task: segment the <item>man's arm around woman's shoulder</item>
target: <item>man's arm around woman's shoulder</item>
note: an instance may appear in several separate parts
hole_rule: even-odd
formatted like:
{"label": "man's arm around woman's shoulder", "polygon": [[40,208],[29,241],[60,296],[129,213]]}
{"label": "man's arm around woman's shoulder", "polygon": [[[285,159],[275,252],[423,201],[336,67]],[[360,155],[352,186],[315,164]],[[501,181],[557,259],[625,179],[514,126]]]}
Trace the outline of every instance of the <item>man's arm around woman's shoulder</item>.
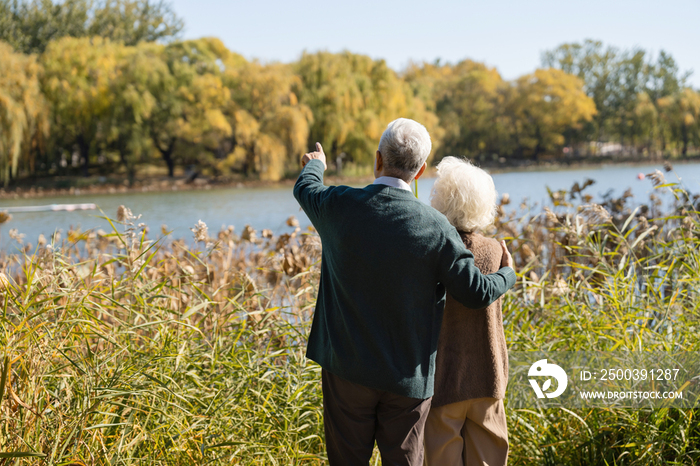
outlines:
{"label": "man's arm around woman's shoulder", "polygon": [[503,240],[500,245],[503,251],[500,269],[495,273],[486,275],[481,273],[475,263],[473,254],[466,248],[456,231],[449,231],[445,238],[445,242],[441,251],[440,280],[447,288],[455,299],[465,306],[474,309],[482,309],[494,302],[514,285],[516,281],[516,276],[513,266],[513,260]]}

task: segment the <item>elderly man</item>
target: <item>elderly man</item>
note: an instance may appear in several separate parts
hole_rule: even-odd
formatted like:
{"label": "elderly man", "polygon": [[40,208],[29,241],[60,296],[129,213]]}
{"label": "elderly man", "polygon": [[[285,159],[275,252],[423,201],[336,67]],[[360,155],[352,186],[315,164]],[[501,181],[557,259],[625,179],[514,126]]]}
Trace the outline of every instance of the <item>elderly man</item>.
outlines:
{"label": "elderly man", "polygon": [[497,299],[515,283],[512,260],[503,242],[503,266],[492,275],[482,275],[456,230],[441,213],[419,201],[412,194],[409,184],[424,172],[431,145],[427,129],[415,121],[401,118],[390,123],[382,135],[375,157],[375,183],[361,189],[339,186],[326,187],[323,183],[326,157],[320,144],[302,159],[303,170],[294,187],[294,195],[320,235],[323,246],[319,292],[306,356],[321,365],[327,452],[330,465],[368,465],[376,439],[384,465],[420,465],[423,461],[423,432],[433,390],[436,351],[447,286],[455,299],[470,308],[484,308]]}

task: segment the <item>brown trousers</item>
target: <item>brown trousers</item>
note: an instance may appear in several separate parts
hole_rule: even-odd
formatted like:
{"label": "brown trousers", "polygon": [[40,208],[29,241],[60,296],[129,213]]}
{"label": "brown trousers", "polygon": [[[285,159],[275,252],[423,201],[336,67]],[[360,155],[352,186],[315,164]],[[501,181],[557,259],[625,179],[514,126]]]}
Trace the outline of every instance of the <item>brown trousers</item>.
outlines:
{"label": "brown trousers", "polygon": [[425,466],[506,466],[509,447],[505,412],[503,400],[491,398],[478,398],[431,408],[425,428]]}
{"label": "brown trousers", "polygon": [[383,466],[423,466],[423,436],[425,423],[430,407],[430,398],[424,400],[405,397],[385,391],[370,388],[350,382],[323,370],[322,375],[322,383],[326,445],[330,466],[367,466],[372,456],[375,440],[380,452]]}

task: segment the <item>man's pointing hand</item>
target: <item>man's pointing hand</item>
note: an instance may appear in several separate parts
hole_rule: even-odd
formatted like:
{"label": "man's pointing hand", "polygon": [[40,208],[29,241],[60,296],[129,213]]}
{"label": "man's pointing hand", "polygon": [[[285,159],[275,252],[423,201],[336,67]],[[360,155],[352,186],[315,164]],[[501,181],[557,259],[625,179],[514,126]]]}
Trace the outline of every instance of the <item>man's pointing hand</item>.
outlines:
{"label": "man's pointing hand", "polygon": [[321,160],[324,165],[324,170],[327,169],[326,158],[325,154],[322,147],[320,143],[316,142],[316,151],[307,153],[302,157],[301,162],[303,167],[311,160],[316,159]]}

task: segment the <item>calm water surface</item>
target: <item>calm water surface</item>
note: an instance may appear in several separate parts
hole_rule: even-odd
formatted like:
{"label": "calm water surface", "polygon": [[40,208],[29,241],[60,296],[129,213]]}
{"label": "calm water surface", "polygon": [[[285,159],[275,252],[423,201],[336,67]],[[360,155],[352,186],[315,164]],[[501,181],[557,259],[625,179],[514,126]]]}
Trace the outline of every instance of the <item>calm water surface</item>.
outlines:
{"label": "calm water surface", "polygon": [[[159,234],[161,225],[167,225],[175,238],[191,238],[190,228],[200,219],[209,226],[210,235],[214,235],[221,226],[233,225],[239,234],[247,223],[257,229],[267,228],[279,233],[291,230],[285,223],[290,214],[296,216],[303,228],[311,224],[293,197],[291,187],[275,188],[234,188],[200,191],[65,196],[52,198],[5,200],[0,202],[0,211],[3,207],[68,203],[96,203],[105,215],[115,218],[117,207],[123,204],[142,217],[138,222],[145,222],[154,233],[152,237]],[[515,209],[523,199],[539,206],[548,204],[547,185],[551,189],[569,189],[575,181],[581,183],[587,178],[595,179],[596,183],[585,190],[597,199],[612,190],[613,195],[619,195],[631,187],[637,203],[645,201],[653,190],[650,180],[638,180],[636,175],[663,168],[659,165],[615,166],[572,170],[508,173],[492,175],[499,194],[508,193]],[[14,213],[12,220],[0,227],[0,248],[13,247],[7,234],[9,228],[15,228],[26,235],[25,240],[34,244],[39,234],[49,235],[58,229],[65,231],[72,226],[87,229],[112,230],[99,211]],[[675,165],[675,172],[680,176],[685,187],[694,193],[700,193],[700,163]],[[428,204],[434,179],[420,179],[419,184],[419,198]],[[678,181],[673,173],[666,174],[668,181]]]}

